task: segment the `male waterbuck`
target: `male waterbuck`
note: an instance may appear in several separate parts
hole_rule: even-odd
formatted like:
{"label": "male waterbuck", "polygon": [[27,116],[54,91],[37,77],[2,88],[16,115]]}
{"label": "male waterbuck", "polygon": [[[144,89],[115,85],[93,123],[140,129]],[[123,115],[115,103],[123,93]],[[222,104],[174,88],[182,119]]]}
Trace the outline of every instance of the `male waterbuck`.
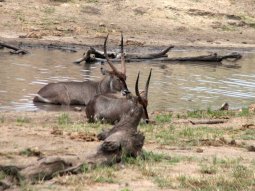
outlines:
{"label": "male waterbuck", "polygon": [[90,122],[94,122],[95,120],[99,120],[110,123],[114,123],[119,121],[123,115],[130,111],[134,104],[135,105],[137,101],[143,108],[143,120],[144,118],[147,124],[149,122],[149,118],[147,110],[148,100],[148,92],[149,84],[151,76],[151,71],[150,69],[150,73],[146,83],[145,90],[143,95],[141,95],[138,89],[139,73],[138,75],[135,87],[136,95],[137,96],[134,96],[130,94],[126,95],[126,97],[122,98],[117,98],[116,96],[110,95],[98,95],[93,98],[87,105],[86,109],[85,109],[87,117],[89,121]]}
{"label": "male waterbuck", "polygon": [[107,130],[103,130],[103,132],[99,134],[98,135],[98,139],[104,141],[101,146],[101,150],[105,150],[109,152],[107,153],[112,153],[118,151],[116,150],[127,152],[127,154],[135,157],[140,154],[144,141],[144,135],[137,130],[137,128],[144,112],[144,109],[145,105],[143,101],[141,101],[142,98],[138,90],[138,87],[139,73],[137,78],[136,85],[136,95],[138,96],[131,96],[129,101],[133,104],[130,104],[129,110],[121,116],[120,121],[116,124],[111,129]]}
{"label": "male waterbuck", "polygon": [[50,83],[45,86],[39,90],[33,101],[36,102],[41,102],[53,104],[74,105],[85,105],[96,95],[111,93],[122,92],[124,96],[129,91],[126,84],[126,68],[124,60],[123,45],[123,36],[121,33],[121,71],[117,70],[108,57],[106,45],[108,37],[108,34],[105,39],[104,46],[104,54],[108,63],[112,70],[108,71],[102,68],[101,67],[101,71],[104,76],[103,80],[97,81],[71,82],[66,82]]}

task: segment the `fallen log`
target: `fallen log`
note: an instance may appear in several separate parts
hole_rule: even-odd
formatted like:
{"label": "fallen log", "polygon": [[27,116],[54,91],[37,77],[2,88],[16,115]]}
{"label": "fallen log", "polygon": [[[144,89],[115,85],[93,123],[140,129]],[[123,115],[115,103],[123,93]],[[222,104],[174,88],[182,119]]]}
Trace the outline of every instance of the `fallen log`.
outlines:
{"label": "fallen log", "polygon": [[[231,60],[235,61],[242,58],[242,55],[238,53],[234,52],[229,54],[223,55],[219,55],[216,53],[207,55],[191,57],[169,58],[159,58],[158,61],[164,62],[173,61],[190,62],[222,62],[222,60],[227,59],[233,59]],[[154,60],[156,60],[155,58]]]}
{"label": "fallen log", "polygon": [[[206,55],[201,56],[187,57],[178,57],[168,58],[170,57],[165,58],[161,57],[161,58],[150,59],[151,61],[168,62],[176,62],[174,61],[183,62],[222,62],[222,60],[227,59],[231,59],[234,61],[235,61],[242,58],[242,55],[234,52],[235,53],[232,53],[224,55],[218,55],[217,53]],[[133,62],[137,62],[147,60],[147,59],[142,60],[136,59],[131,59],[126,61]]]}
{"label": "fallen log", "polygon": [[48,48],[51,49],[57,49],[63,51],[73,52],[77,52],[78,51],[74,48],[70,47],[65,47],[57,45],[50,44],[49,46],[48,44]]}
{"label": "fallen log", "polygon": [[[142,62],[146,61],[161,62],[212,62],[219,63],[226,59],[233,59],[230,61],[235,61],[242,58],[242,55],[238,53],[232,53],[224,55],[219,55],[216,53],[212,54],[200,56],[188,57],[172,57],[174,58],[167,57],[151,58],[147,57],[133,58],[126,58],[125,61],[128,62]],[[86,63],[97,62],[105,62],[105,59],[101,58],[93,57],[85,57],[88,58],[89,58],[87,62],[86,60]],[[118,62],[122,61],[118,58],[116,58],[111,60],[113,62]],[[85,58],[83,59],[79,61],[85,61]],[[77,62],[75,63],[79,63],[81,62]]]}
{"label": "fallen log", "polygon": [[12,45],[9,45],[5,43],[1,42],[0,43],[0,47],[8,48],[9,49],[14,50],[9,53],[14,54],[25,54],[29,53],[29,52],[23,49],[21,49]]}
{"label": "fallen log", "polygon": [[[132,53],[126,53],[125,56],[125,60],[129,61],[129,62],[133,60],[138,60],[143,59],[141,60],[148,59],[153,59],[167,57],[167,52],[171,49],[175,47],[171,45],[162,51],[161,51],[157,53],[142,54]],[[74,63],[78,64],[84,61],[87,63],[98,61],[104,61],[105,59],[104,52],[97,50],[92,47],[90,47],[90,49],[84,53],[82,58],[77,59]],[[113,61],[120,61],[120,54],[116,52],[110,52],[109,54],[108,52],[108,57],[113,59]]]}
{"label": "fallen log", "polygon": [[211,120],[199,120],[193,121],[189,120],[189,121],[192,125],[203,124],[218,124],[227,122],[227,120],[213,119],[209,119]]}

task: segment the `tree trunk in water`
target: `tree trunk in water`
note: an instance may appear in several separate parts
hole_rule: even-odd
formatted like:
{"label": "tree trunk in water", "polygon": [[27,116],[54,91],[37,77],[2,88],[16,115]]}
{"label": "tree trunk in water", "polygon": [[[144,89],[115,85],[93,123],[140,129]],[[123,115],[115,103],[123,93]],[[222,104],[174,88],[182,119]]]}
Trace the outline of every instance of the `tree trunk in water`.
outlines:
{"label": "tree trunk in water", "polygon": [[[171,45],[162,51],[161,51],[157,53],[146,54],[128,53],[125,54],[125,60],[129,61],[138,59],[138,60],[162,58],[163,57],[167,57],[167,52],[171,49],[175,47]],[[78,64],[84,61],[87,63],[98,61],[105,61],[105,57],[103,52],[97,50],[91,47],[90,48],[88,51],[84,53],[83,57],[73,62],[77,64]],[[108,57],[113,59],[113,61],[120,61],[120,54],[119,54],[115,52],[110,52],[109,54],[108,52]]]}
{"label": "tree trunk in water", "polygon": [[2,42],[0,42],[0,47],[3,47],[14,50],[15,51],[11,51],[10,53],[15,54],[26,54],[30,52],[27,51],[14,46],[6,44]]}

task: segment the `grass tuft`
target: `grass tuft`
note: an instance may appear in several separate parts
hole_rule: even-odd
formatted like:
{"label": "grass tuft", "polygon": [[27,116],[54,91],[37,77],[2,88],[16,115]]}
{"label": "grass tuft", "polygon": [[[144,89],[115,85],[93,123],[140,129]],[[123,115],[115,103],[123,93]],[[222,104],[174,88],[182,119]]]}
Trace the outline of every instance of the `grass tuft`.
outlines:
{"label": "grass tuft", "polygon": [[170,178],[168,177],[164,177],[158,176],[154,178],[154,182],[161,188],[167,188],[172,187],[172,183]]}
{"label": "grass tuft", "polygon": [[67,125],[71,123],[71,119],[67,113],[65,113],[61,114],[58,118],[58,124],[61,125]]}
{"label": "grass tuft", "polygon": [[16,120],[16,122],[21,124],[24,123],[29,123],[30,121],[30,119],[26,117],[18,117]]}
{"label": "grass tuft", "polygon": [[227,111],[213,110],[210,108],[206,109],[208,110],[200,110],[188,111],[187,113],[187,117],[190,118],[220,118],[225,117],[234,116],[236,115],[234,111]]}
{"label": "grass tuft", "polygon": [[160,123],[164,123],[171,122],[172,118],[172,114],[168,113],[170,114],[160,114],[155,117],[155,121]]}

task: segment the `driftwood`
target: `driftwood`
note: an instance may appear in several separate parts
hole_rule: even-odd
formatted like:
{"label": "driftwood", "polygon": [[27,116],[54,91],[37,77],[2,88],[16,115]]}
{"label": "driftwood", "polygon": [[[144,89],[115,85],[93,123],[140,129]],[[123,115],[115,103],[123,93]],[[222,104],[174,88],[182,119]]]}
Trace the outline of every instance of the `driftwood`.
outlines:
{"label": "driftwood", "polygon": [[69,52],[77,52],[77,49],[72,47],[64,47],[64,46],[49,44],[51,45],[46,46],[50,49],[56,49]]}
{"label": "driftwood", "polygon": [[95,154],[82,158],[80,158],[74,155],[62,156],[52,156],[41,159],[31,165],[23,167],[14,166],[8,166],[0,165],[0,172],[2,171],[6,176],[5,180],[0,181],[0,187],[2,190],[12,186],[13,185],[19,185],[23,182],[36,183],[37,181],[48,180],[52,178],[57,175],[63,175],[69,173],[76,174],[82,172],[86,168],[92,169],[96,166],[101,165],[111,165],[120,162],[124,157],[128,156],[133,157],[137,157],[141,153],[144,142],[144,135],[137,130],[137,127],[141,118],[143,111],[142,107],[139,103],[135,102],[136,103],[132,109],[125,115],[121,119],[119,123],[114,126],[109,130],[104,131],[98,135],[98,138],[103,141],[97,150]]}
{"label": "driftwood", "polygon": [[[167,53],[174,46],[169,46],[168,48],[158,53],[148,54],[126,54],[125,57],[125,61],[128,62],[140,62],[147,61],[168,62],[176,62],[174,61],[183,62],[221,62],[226,59],[228,59],[232,61],[234,61],[238,60],[242,58],[242,55],[238,53],[234,52],[229,54],[223,55],[219,55],[216,53],[207,55],[188,57],[174,57],[172,58],[167,56],[166,52]],[[92,48],[90,48],[84,55],[83,57],[73,62],[78,64],[85,60],[86,63],[97,62],[105,62],[105,60],[103,56],[100,52]],[[119,62],[121,61],[117,53],[112,53],[108,55],[111,56],[112,60],[110,61],[115,62]]]}
{"label": "driftwood", "polygon": [[241,58],[243,56],[240,54],[235,52],[233,53],[232,53],[224,55],[218,55],[217,53],[201,56],[189,57],[171,58],[161,58],[157,60],[163,62],[173,61],[177,61],[186,62],[186,61],[191,62],[220,62],[225,59],[233,59],[235,61]]}
{"label": "driftwood", "polygon": [[5,43],[1,42],[0,43],[0,47],[8,48],[9,49],[14,50],[9,53],[14,54],[25,54],[29,53],[29,52],[23,49],[21,49],[12,45],[9,45]]}
{"label": "driftwood", "polygon": [[[125,56],[125,60],[129,62],[135,60],[154,59],[158,58],[162,58],[167,57],[167,55],[166,53],[171,49],[175,47],[171,45],[162,51],[161,51],[157,53],[144,54],[130,53],[126,53]],[[85,52],[82,58],[78,59],[75,61],[73,62],[78,64],[84,61],[87,63],[98,61],[105,61],[105,58],[104,53],[91,47],[90,48],[87,52]],[[116,61],[120,62],[120,54],[119,54],[116,52],[109,52],[108,55],[109,58],[112,58],[112,61]]]}
{"label": "driftwood", "polygon": [[189,120],[189,121],[192,125],[203,124],[217,124],[224,123],[227,121],[225,120],[215,119],[212,119],[208,120],[199,120],[193,121]]}

